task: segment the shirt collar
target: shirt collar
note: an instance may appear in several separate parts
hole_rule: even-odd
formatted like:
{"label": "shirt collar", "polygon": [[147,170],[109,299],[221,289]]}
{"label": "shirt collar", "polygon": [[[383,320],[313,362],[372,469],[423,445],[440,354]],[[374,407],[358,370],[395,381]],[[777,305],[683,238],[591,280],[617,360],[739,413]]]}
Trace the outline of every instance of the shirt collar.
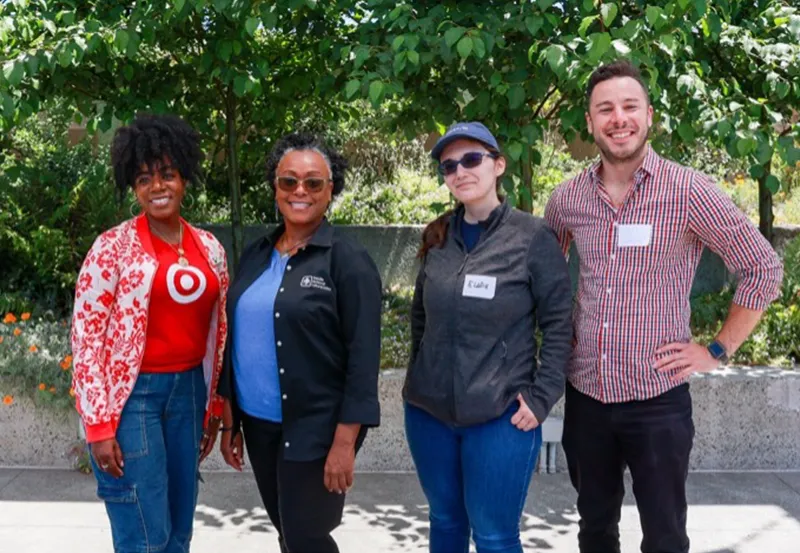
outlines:
{"label": "shirt collar", "polygon": [[[485,221],[480,221],[479,223],[483,232],[492,230],[501,223],[510,212],[510,207],[507,200],[503,199],[500,204],[495,208],[494,208]],[[465,209],[463,205],[460,205],[453,216],[454,218],[454,228],[456,236],[460,236],[461,228],[461,224],[463,220]]]}
{"label": "shirt collar", "polygon": [[[327,217],[325,217],[307,244],[322,247],[330,247],[332,243],[334,229],[332,225],[328,222]],[[285,223],[280,223],[274,230],[264,237],[260,246],[262,249],[268,247],[272,248],[276,243],[285,230]]]}
{"label": "shirt collar", "polygon": [[[657,166],[660,160],[660,156],[655,151],[649,143],[646,147],[646,152],[641,165],[634,174],[634,181],[638,183],[643,181],[644,176],[651,177],[655,174]],[[602,160],[598,159],[589,169],[592,182],[597,185],[602,184],[602,179],[600,175],[600,169],[602,165]]]}

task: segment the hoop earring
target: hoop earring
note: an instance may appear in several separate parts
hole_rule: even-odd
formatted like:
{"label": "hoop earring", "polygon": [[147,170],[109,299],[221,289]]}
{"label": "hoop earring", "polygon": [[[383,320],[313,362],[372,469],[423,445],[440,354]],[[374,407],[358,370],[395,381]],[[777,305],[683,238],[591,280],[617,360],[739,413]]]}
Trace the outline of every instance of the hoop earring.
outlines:
{"label": "hoop earring", "polygon": [[130,204],[129,211],[131,215],[132,218],[134,218],[141,214],[141,210],[140,208],[139,212],[134,212],[134,208],[137,206],[141,207],[138,202],[134,201],[134,202]]}
{"label": "hoop earring", "polygon": [[195,204],[195,200],[194,196],[187,192],[184,196],[182,200],[184,200],[188,197],[190,201],[189,205],[182,205],[182,208],[187,210],[191,210],[194,206]]}

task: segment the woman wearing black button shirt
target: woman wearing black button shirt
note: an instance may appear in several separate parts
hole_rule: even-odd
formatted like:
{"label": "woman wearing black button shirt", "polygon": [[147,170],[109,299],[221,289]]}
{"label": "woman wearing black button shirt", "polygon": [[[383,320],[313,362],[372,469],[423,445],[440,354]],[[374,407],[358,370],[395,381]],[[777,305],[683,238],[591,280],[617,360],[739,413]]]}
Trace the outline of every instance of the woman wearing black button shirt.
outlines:
{"label": "woman wearing black button shirt", "polygon": [[280,139],[267,159],[267,180],[272,184],[283,223],[268,236],[251,244],[244,252],[228,297],[229,335],[219,392],[225,398],[221,450],[228,465],[240,471],[243,463],[243,435],[262,501],[279,534],[282,553],[333,553],[339,550],[330,534],[341,522],[345,492],[352,486],[355,455],[368,429],[379,424],[377,381],[379,366],[381,289],[380,275],[364,247],[346,238],[324,218],[332,197],[342,191],[347,161],[313,135],[291,134]]}

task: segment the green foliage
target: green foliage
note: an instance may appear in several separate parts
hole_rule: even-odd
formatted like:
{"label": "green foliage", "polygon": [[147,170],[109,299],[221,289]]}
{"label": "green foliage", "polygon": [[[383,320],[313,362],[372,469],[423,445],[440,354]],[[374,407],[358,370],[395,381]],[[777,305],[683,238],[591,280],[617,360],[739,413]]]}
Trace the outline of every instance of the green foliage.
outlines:
{"label": "green foliage", "polygon": [[85,142],[70,148],[67,143],[67,120],[63,111],[56,107],[17,127],[7,140],[8,148],[0,154],[0,196],[3,200],[0,210],[0,277],[3,293],[0,297],[0,308],[10,311],[31,310],[34,304],[39,309],[50,309],[63,314],[71,305],[78,270],[86,252],[97,235],[125,218],[125,208],[116,201],[107,166],[107,151]]}
{"label": "green foliage", "polygon": [[407,169],[400,169],[393,183],[368,184],[362,181],[357,177],[351,180],[344,192],[335,201],[330,213],[330,220],[337,224],[357,224],[361,225],[380,224],[425,224],[433,220],[450,205],[450,195],[446,187],[440,184],[436,178],[425,174],[414,173]]}
{"label": "green foliage", "polygon": [[[794,239],[787,245],[784,255],[784,279],[779,299],[768,307],[759,325],[748,340],[742,345],[733,358],[732,363],[751,365],[764,365],[793,366],[800,362],[800,237]],[[704,295],[692,299],[692,327],[695,338],[701,341],[709,341],[717,335],[723,323],[733,296],[733,290],[728,290],[722,293]]]}
{"label": "green foliage", "polygon": [[197,0],[136,2],[127,5],[99,0],[76,3],[72,1],[30,0],[0,3],[0,59],[5,60],[0,66],[0,136],[40,110],[45,101],[54,98],[66,98],[76,117],[86,124],[91,135],[96,129],[106,132],[117,122],[129,122],[138,111],[171,112],[183,116],[201,133],[210,162],[207,184],[210,198],[229,194],[231,219],[234,229],[234,253],[241,247],[241,179],[256,186],[264,172],[259,167],[270,144],[279,136],[311,121],[326,121],[340,116],[340,106],[329,99],[337,92],[337,73],[323,54],[347,22],[341,15],[348,2],[297,0],[258,1],[252,0]]}
{"label": "green foliage", "polygon": [[[549,130],[556,130],[569,141],[579,135],[588,138],[583,118],[585,85],[590,73],[601,63],[627,56],[642,67],[657,115],[656,148],[674,158],[689,157],[699,141],[723,146],[734,157],[760,168],[764,184],[775,191],[780,185],[778,175],[769,174],[773,153],[792,165],[800,159],[800,125],[791,118],[800,105],[800,10],[787,0],[762,0],[750,2],[691,2],[687,0],[592,2],[528,2],[492,0],[432,3],[404,0],[374,0],[357,6],[352,17],[358,24],[348,43],[340,45],[342,58],[347,59],[347,97],[368,97],[392,109],[392,127],[412,136],[422,131],[444,130],[452,121],[478,119],[490,125],[513,162],[505,185],[511,197],[526,209],[533,194],[532,168],[541,164],[540,138]],[[418,63],[401,62],[413,52]]]}
{"label": "green foliage", "polygon": [[413,287],[400,287],[384,291],[381,330],[381,369],[399,368],[403,369],[407,367],[411,341],[410,326],[410,317],[411,303],[413,296]]}

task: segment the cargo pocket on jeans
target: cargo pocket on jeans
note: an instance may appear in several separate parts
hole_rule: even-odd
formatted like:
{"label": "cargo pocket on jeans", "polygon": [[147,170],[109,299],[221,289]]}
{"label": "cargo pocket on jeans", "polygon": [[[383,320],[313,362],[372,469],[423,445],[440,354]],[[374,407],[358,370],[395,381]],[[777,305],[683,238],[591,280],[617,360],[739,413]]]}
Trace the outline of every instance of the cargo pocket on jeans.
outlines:
{"label": "cargo pocket on jeans", "polygon": [[150,551],[144,517],[135,487],[118,481],[104,481],[108,478],[114,478],[104,474],[98,480],[97,496],[104,501],[112,532],[114,549],[120,551],[128,551],[145,552]]}

